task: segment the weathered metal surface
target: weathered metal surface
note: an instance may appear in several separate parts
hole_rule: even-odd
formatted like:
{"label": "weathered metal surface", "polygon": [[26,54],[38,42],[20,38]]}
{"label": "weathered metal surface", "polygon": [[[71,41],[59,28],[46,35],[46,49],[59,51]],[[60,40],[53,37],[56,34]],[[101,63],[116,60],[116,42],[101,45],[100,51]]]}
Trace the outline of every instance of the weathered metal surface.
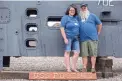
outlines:
{"label": "weathered metal surface", "polygon": [[[64,14],[68,6],[72,4],[75,4],[79,11],[79,4],[83,3],[87,3],[90,11],[91,12],[95,14],[101,19],[103,24],[103,28],[100,36],[99,37],[99,50],[98,52],[99,56],[113,56],[120,57],[122,56],[121,51],[122,44],[121,41],[122,28],[121,27],[122,24],[121,19],[122,21],[121,13],[122,15],[121,7],[122,1],[114,1],[104,3],[104,0],[103,1],[97,0],[99,1],[4,1],[0,1],[0,34],[0,42],[1,44],[0,49],[0,53],[4,56],[63,56],[64,45],[62,37],[60,33],[59,26],[61,25],[57,25],[51,26],[50,22],[54,22],[55,20],[58,24],[59,23],[61,18]],[[29,47],[28,41],[36,41],[36,46]],[[36,29],[33,28],[35,27]]]}

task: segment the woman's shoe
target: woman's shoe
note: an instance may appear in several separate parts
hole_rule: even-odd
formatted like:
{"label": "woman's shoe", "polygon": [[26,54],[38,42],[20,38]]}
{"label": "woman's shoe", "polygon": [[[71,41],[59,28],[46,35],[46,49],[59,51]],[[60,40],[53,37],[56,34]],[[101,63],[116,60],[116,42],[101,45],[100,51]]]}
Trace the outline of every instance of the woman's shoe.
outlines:
{"label": "woman's shoe", "polygon": [[76,69],[72,69],[73,72],[80,72]]}
{"label": "woman's shoe", "polygon": [[67,72],[73,72],[69,69],[67,69]]}

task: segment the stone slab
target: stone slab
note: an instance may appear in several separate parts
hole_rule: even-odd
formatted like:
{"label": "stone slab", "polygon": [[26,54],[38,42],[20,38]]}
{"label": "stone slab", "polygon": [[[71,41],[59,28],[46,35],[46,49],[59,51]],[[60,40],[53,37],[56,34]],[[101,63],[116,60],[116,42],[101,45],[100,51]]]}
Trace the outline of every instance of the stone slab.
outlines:
{"label": "stone slab", "polygon": [[97,78],[97,77],[96,73],[86,72],[29,72],[29,79],[32,80],[96,80]]}

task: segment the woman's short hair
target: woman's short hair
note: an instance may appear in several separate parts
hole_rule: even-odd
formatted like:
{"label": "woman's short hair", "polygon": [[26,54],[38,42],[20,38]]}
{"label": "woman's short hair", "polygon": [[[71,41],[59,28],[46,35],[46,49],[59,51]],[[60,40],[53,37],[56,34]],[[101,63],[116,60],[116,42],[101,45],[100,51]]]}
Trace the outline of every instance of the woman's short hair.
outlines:
{"label": "woman's short hair", "polygon": [[74,16],[78,15],[77,9],[74,5],[70,5],[67,9],[65,15],[69,15],[70,8],[74,8],[75,9],[75,13]]}

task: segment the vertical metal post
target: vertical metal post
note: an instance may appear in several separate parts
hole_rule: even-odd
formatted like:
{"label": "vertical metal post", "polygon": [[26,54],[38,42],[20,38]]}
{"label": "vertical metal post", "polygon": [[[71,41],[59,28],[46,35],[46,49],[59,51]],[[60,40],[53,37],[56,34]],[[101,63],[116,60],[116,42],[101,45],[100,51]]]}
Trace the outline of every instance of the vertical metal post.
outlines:
{"label": "vertical metal post", "polygon": [[2,71],[3,67],[3,57],[4,56],[0,55],[0,71]]}

